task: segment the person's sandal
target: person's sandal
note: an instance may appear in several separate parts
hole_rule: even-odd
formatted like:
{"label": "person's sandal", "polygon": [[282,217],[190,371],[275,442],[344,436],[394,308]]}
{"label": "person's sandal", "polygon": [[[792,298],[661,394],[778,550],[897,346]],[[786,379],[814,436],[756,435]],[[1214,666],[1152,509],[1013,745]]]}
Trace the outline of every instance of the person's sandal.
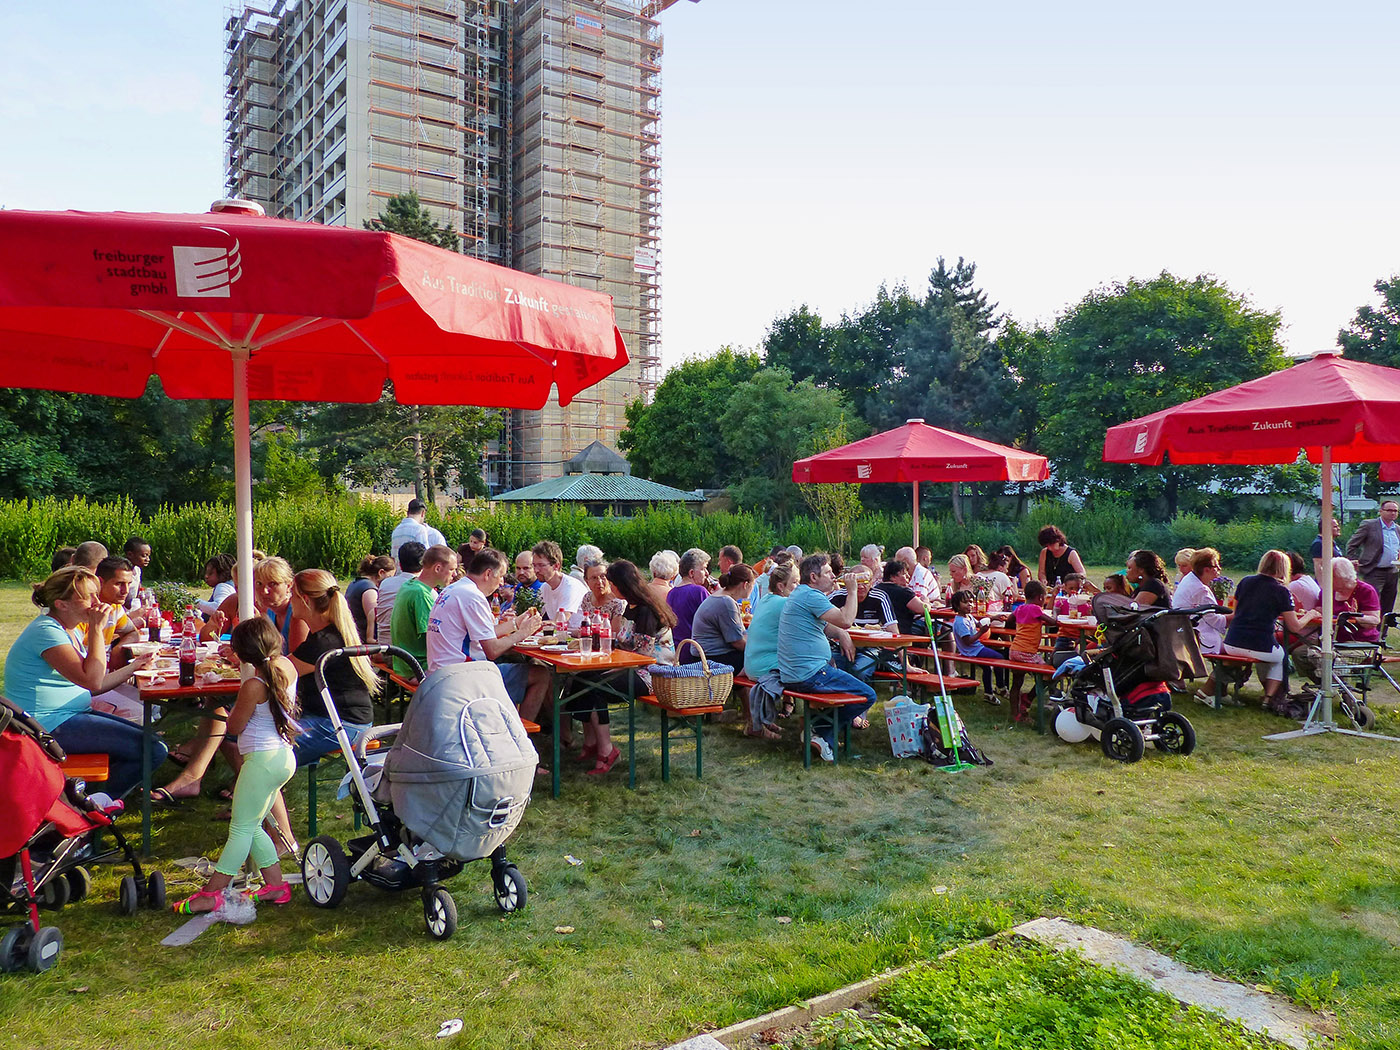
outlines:
{"label": "person's sandal", "polygon": [[196,911],[192,906],[193,902],[206,899],[221,900],[223,891],[200,890],[194,893],[188,897],[172,904],[172,910],[175,914],[188,915],[199,914],[217,909],[218,905],[211,909],[203,909]]}
{"label": "person's sandal", "polygon": [[611,770],[621,756],[620,748],[614,747],[610,755],[605,758],[600,758],[593,769],[586,771],[585,775],[604,775],[611,771]]}
{"label": "person's sandal", "polygon": [[864,716],[856,716],[850,721],[851,728],[858,730],[868,730],[871,724],[868,718]]}
{"label": "person's sandal", "polygon": [[291,903],[291,883],[284,882],[276,885],[266,885],[255,891],[251,891],[248,895],[260,903],[276,905],[285,905]]}

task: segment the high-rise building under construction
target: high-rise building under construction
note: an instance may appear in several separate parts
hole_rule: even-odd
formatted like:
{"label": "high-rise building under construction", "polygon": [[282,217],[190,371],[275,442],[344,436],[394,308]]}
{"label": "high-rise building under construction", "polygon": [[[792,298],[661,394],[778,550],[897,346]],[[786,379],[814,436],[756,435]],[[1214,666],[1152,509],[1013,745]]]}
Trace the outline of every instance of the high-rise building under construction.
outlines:
{"label": "high-rise building under construction", "polygon": [[227,192],[262,203],[269,215],[359,228],[394,196],[414,190],[435,220],[456,230],[468,255],[609,294],[633,363],[562,408],[512,412],[505,433],[487,461],[487,482],[497,491],[562,474],[564,460],[597,439],[615,448],[627,404],[654,385],[659,364],[660,28],[655,13],[670,4],[627,0],[274,0],[247,4],[227,22]]}

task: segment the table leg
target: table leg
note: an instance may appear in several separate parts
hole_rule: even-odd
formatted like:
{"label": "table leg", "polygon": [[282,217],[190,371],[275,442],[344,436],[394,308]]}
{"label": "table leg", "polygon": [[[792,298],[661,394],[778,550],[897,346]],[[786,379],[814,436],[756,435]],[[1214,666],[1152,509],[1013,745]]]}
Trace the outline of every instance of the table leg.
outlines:
{"label": "table leg", "polygon": [[803,761],[804,769],[810,768],[811,760],[811,736],[812,732],[811,721],[811,709],[808,701],[805,697],[802,701],[803,705]]}
{"label": "table leg", "polygon": [[662,754],[662,772],[663,782],[669,782],[670,776],[669,736],[670,730],[668,712],[662,707],[661,714],[661,730],[662,738],[661,742]]}
{"label": "table leg", "polygon": [[627,682],[627,699],[629,722],[629,789],[635,790],[636,780],[635,737],[636,728],[635,723],[636,710],[635,705],[635,690],[636,674],[629,670],[624,672]]}
{"label": "table leg", "polygon": [[560,739],[562,730],[561,723],[562,691],[559,677],[551,667],[550,691],[553,709],[551,778],[551,797],[557,799],[560,795],[561,744]]}
{"label": "table leg", "polygon": [[900,648],[902,685],[902,694],[909,697],[908,668],[908,647]]}
{"label": "table leg", "polygon": [[1036,699],[1036,727],[1038,732],[1044,735],[1047,731],[1046,718],[1046,708],[1048,696],[1048,688],[1045,675],[1034,674]]}
{"label": "table leg", "polygon": [[[832,742],[833,766],[839,765],[842,740],[840,724],[840,708],[831,708],[830,712],[832,719],[833,740]],[[849,738],[847,735],[847,748]]]}
{"label": "table leg", "polygon": [[153,775],[151,752],[155,736],[152,717],[152,704],[143,703],[142,744],[142,857],[151,856],[151,836],[152,814],[151,796]]}
{"label": "table leg", "polygon": [[315,838],[318,834],[318,791],[317,776],[319,764],[316,760],[306,766],[308,773],[307,798],[308,816],[308,838]]}
{"label": "table leg", "polygon": [[696,755],[696,776],[698,782],[702,776],[702,765],[703,735],[704,716],[696,716],[690,720],[693,724],[695,737]]}
{"label": "table leg", "polygon": [[1225,678],[1225,666],[1218,663],[1215,666],[1215,685],[1214,710],[1223,710],[1226,689]]}

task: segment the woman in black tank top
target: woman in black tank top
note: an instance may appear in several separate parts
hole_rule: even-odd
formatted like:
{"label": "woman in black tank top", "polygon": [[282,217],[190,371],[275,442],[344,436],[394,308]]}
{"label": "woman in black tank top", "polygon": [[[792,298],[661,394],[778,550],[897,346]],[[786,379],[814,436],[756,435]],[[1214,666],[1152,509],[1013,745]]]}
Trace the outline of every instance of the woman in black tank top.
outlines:
{"label": "woman in black tank top", "polygon": [[[1039,531],[1037,538],[1042,547],[1037,578],[1050,586],[1072,573],[1085,574],[1082,561],[1075,549],[1069,546],[1064,533],[1057,526],[1047,525]],[[1086,578],[1084,582],[1087,589],[1096,593],[1099,589]]]}

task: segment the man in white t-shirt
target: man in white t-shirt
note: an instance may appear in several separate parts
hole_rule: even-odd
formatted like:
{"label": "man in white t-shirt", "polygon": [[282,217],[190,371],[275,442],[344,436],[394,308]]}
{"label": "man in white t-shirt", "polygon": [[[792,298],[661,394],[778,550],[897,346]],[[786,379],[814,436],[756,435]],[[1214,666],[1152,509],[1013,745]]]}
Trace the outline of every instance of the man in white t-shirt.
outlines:
{"label": "man in white t-shirt", "polygon": [[390,556],[398,560],[400,550],[403,544],[411,541],[423,544],[425,551],[430,545],[445,543],[439,532],[435,540],[425,523],[426,505],[422,500],[415,498],[409,502],[406,517],[396,525],[391,535],[391,547]]}
{"label": "man in white t-shirt", "polygon": [[563,572],[562,565],[562,551],[558,544],[549,539],[536,543],[531,552],[536,577],[542,584],[540,592],[547,620],[556,621],[562,618],[567,620],[577,613],[587,592],[587,587],[583,582]]}
{"label": "man in white t-shirt", "polygon": [[[498,625],[488,601],[502,583],[509,569],[509,560],[502,552],[487,548],[474,555],[463,578],[443,590],[430,615],[426,633],[428,669],[430,673],[445,665],[475,661],[496,661],[521,641],[537,632],[543,624],[538,611],[533,610]],[[540,698],[548,681],[548,672],[523,663],[505,663],[498,666],[512,701],[523,709],[528,686],[539,684]],[[521,716],[530,717],[537,712],[539,702],[536,698],[535,710]]]}
{"label": "man in white t-shirt", "polygon": [[403,586],[422,571],[422,561],[427,548],[420,542],[413,540],[400,545],[397,556],[401,571],[382,580],[378,587],[378,594],[375,609],[375,640],[386,645],[392,637],[392,619],[395,597]]}
{"label": "man in white t-shirt", "polygon": [[936,576],[927,568],[919,564],[914,549],[908,546],[900,548],[896,553],[895,559],[910,572],[909,587],[922,602],[935,608],[940,604],[938,592],[938,584]]}

